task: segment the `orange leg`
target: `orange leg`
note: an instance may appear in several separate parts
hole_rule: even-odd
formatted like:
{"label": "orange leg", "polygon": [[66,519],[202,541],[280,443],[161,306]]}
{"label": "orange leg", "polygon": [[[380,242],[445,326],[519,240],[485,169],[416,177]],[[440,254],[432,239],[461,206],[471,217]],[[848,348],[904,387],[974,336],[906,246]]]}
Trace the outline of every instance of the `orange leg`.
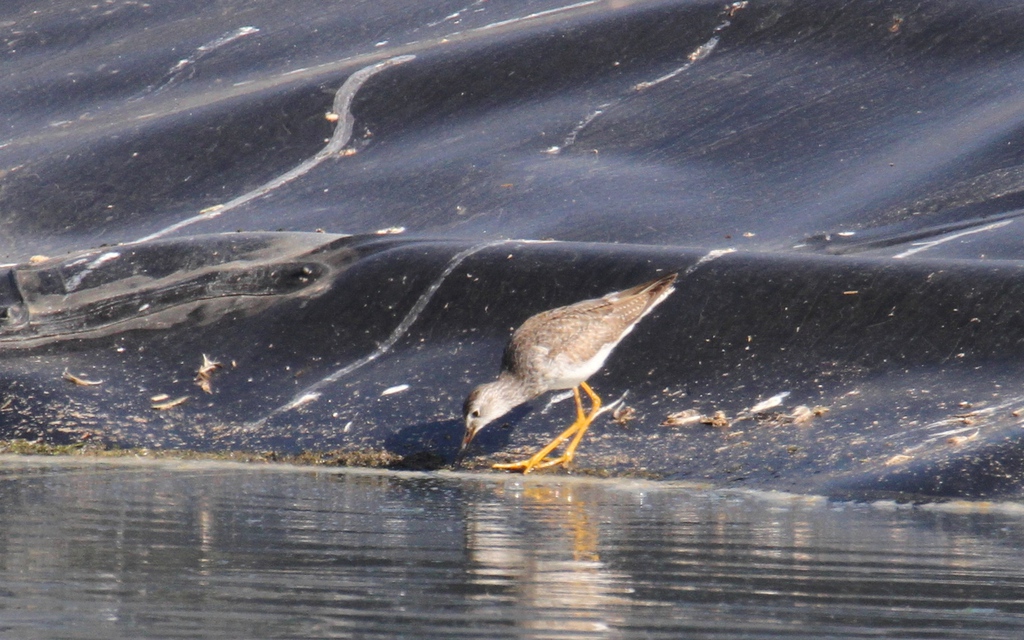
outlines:
{"label": "orange leg", "polygon": [[602,401],[586,382],[581,382],[581,386],[591,400],[591,411],[587,416],[586,421],[577,431],[573,439],[566,449],[561,461],[563,465],[569,464],[573,458],[577,447],[600,409],[602,405]]}
{"label": "orange leg", "polygon": [[[584,381],[580,385],[590,398],[592,405],[589,414],[584,414],[578,387],[573,389],[577,415],[576,420],[573,424],[550,442],[533,456],[526,460],[514,463],[492,465],[496,469],[515,471],[521,471],[525,474],[535,469],[544,468],[560,464],[568,464],[573,459],[576,448],[602,405],[601,400]],[[563,455],[550,459],[546,459],[555,449],[571,438],[572,438]]]}

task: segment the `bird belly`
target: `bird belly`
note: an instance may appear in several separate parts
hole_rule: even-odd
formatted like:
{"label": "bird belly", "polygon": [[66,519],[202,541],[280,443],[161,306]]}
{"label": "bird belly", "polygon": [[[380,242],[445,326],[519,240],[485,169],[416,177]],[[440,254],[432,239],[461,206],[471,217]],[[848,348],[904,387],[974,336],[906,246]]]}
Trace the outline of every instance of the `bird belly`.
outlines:
{"label": "bird belly", "polygon": [[583,361],[577,360],[565,354],[561,354],[550,361],[551,365],[547,370],[546,382],[549,389],[573,389],[600,370],[616,343],[609,343],[598,350],[590,359]]}

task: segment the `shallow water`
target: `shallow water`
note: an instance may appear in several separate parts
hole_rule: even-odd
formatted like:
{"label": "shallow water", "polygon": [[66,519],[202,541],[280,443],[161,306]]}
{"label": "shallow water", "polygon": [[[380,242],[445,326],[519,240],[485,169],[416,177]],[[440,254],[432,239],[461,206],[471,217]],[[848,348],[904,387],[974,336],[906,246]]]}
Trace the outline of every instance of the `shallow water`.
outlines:
{"label": "shallow water", "polygon": [[1024,636],[1024,507],[951,504],[925,507],[831,503],[820,499],[642,482],[497,475],[334,472],[286,467],[170,462],[114,462],[5,458],[0,463],[0,638],[279,637],[797,638],[801,637],[1016,638]]}

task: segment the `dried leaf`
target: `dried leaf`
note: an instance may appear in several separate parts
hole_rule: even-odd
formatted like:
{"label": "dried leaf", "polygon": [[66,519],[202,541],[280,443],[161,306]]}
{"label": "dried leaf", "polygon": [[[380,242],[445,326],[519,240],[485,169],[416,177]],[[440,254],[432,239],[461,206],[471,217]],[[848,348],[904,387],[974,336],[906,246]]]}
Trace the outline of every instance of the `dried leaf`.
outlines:
{"label": "dried leaf", "polygon": [[182,404],[188,400],[188,396],[184,396],[162,403],[155,403],[150,406],[154,410],[161,411],[171,409]]}
{"label": "dried leaf", "polygon": [[701,414],[696,410],[692,409],[688,409],[683,411],[673,413],[669,415],[662,421],[661,426],[682,426],[697,423],[701,421]]}
{"label": "dried leaf", "polygon": [[95,381],[82,378],[70,373],[68,369],[65,369],[63,373],[63,379],[76,385],[83,386],[96,386],[102,384],[103,380]]}

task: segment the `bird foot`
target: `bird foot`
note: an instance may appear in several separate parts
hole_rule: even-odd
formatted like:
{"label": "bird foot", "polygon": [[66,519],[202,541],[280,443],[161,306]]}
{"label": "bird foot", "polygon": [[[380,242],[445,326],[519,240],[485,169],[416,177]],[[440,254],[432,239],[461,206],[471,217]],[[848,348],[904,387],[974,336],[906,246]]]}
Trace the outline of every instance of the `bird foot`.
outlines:
{"label": "bird foot", "polygon": [[529,473],[534,470],[545,468],[561,464],[566,466],[572,461],[573,455],[562,455],[555,458],[546,458],[546,455],[542,457],[534,456],[526,460],[512,463],[496,464],[492,465],[492,469],[510,471],[520,471],[525,474]]}

